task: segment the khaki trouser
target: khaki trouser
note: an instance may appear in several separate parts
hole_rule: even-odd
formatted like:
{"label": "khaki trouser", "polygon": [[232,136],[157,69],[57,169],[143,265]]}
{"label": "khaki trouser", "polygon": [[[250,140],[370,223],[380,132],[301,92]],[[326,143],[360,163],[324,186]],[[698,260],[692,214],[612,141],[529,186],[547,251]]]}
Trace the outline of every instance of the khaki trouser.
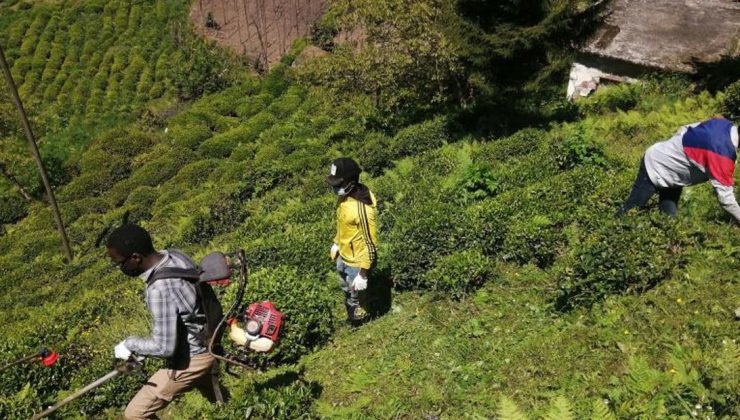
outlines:
{"label": "khaki trouser", "polygon": [[216,373],[216,361],[214,357],[207,353],[192,356],[188,367],[183,370],[161,369],[156,372],[138,392],[129,403],[124,413],[125,419],[147,419],[156,418],[156,412],[169,404],[174,397],[195,388],[199,390],[203,396],[213,403],[217,401],[214,386],[218,382],[213,380]]}

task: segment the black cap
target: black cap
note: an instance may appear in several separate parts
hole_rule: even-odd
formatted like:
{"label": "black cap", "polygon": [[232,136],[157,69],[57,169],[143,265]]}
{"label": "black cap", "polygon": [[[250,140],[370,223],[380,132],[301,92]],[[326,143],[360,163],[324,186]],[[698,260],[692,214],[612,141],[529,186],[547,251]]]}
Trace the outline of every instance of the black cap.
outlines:
{"label": "black cap", "polygon": [[353,181],[358,181],[361,170],[357,163],[352,158],[343,157],[335,160],[332,164],[329,177],[327,175],[326,182],[330,185],[336,187],[340,186],[348,180]]}

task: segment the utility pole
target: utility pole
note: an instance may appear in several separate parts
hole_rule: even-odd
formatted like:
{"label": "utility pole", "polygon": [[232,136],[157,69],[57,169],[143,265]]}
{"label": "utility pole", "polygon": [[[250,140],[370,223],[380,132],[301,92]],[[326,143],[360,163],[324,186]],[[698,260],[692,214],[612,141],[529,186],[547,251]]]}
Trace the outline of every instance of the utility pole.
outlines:
{"label": "utility pole", "polygon": [[59,210],[53,191],[49,182],[47,173],[42,161],[33,133],[10,70],[6,60],[2,46],[0,46],[0,64],[2,65],[4,73],[16,107],[18,109],[27,139],[39,171],[44,186],[50,202],[55,220],[62,242],[67,259],[71,263],[73,259],[73,255]]}

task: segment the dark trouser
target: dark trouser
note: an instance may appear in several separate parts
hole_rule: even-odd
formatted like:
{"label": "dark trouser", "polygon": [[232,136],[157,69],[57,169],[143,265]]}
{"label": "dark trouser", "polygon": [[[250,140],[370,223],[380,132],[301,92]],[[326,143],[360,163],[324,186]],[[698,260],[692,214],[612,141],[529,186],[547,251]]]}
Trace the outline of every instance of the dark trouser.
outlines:
{"label": "dark trouser", "polygon": [[623,206],[619,209],[616,215],[620,216],[634,207],[645,208],[647,203],[652,196],[657,192],[659,196],[659,205],[660,211],[671,216],[676,216],[678,209],[678,201],[682,191],[682,187],[670,188],[658,188],[653,184],[648,175],[645,167],[644,156],[641,160],[640,168],[630,194]]}

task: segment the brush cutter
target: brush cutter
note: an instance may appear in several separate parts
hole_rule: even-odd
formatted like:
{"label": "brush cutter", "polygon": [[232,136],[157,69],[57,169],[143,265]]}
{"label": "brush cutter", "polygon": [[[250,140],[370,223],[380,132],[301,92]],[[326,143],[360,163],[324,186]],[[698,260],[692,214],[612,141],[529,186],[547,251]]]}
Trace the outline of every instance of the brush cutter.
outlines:
{"label": "brush cutter", "polygon": [[11,367],[22,363],[35,362],[39,362],[45,366],[48,367],[52,366],[57,361],[58,357],[57,353],[53,350],[49,350],[46,348],[42,348],[38,353],[20,358],[14,361],[4,365],[0,369],[0,373]]}
{"label": "brush cutter", "polygon": [[[270,301],[252,303],[247,306],[243,305],[243,299],[247,284],[247,265],[244,251],[240,250],[231,256],[237,261],[231,261],[230,267],[239,270],[239,281],[235,299],[218,324],[210,338],[208,350],[214,357],[227,363],[249,369],[255,369],[243,355],[228,354],[220,342],[227,324],[232,329],[230,336],[239,347],[243,346],[245,351],[251,341],[267,338],[271,341],[270,346],[260,351],[269,351],[277,341],[282,322],[282,315]],[[236,324],[240,321],[244,323],[245,328],[241,329]],[[243,340],[234,338],[241,334],[245,335]]]}
{"label": "brush cutter", "polygon": [[92,390],[99,387],[113,378],[122,374],[129,374],[140,369],[143,363],[143,359],[138,359],[133,356],[126,361],[116,366],[113,370],[82,388],[43,411],[33,416],[32,420],[40,419],[49,415]]}

